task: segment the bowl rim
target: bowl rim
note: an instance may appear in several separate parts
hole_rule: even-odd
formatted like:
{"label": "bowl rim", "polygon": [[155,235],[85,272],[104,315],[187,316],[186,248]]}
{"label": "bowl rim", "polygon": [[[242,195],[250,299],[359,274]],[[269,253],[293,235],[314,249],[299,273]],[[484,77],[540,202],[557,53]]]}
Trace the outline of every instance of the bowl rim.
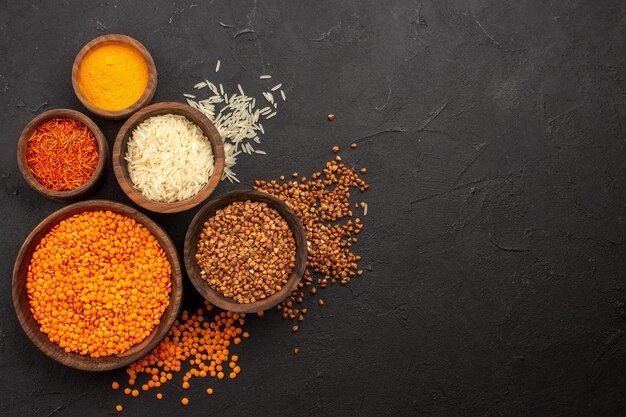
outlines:
{"label": "bowl rim", "polygon": [[[149,210],[161,213],[175,213],[188,210],[198,205],[207,199],[219,185],[224,170],[225,160],[224,146],[221,136],[216,128],[206,115],[186,104],[175,102],[158,102],[145,107],[134,114],[125,122],[118,132],[113,148],[112,159],[113,169],[118,183],[126,195],[138,205]],[[195,195],[187,199],[170,203],[158,202],[147,198],[138,190],[134,186],[129,176],[124,157],[127,146],[127,142],[134,128],[139,124],[150,117],[170,113],[182,115],[199,126],[211,144],[214,161],[214,169],[206,185]]]}
{"label": "bowl rim", "polygon": [[[72,109],[62,108],[56,108],[44,112],[36,116],[25,126],[20,135],[17,147],[17,156],[18,168],[28,185],[36,191],[48,198],[62,201],[74,199],[83,196],[93,189],[102,177],[104,173],[107,162],[109,150],[108,143],[103,133],[94,121],[83,113]],[[69,191],[56,191],[48,189],[41,184],[30,171],[26,158],[26,153],[28,141],[34,132],[40,125],[49,120],[55,118],[70,118],[81,122],[87,126],[94,135],[97,141],[99,149],[99,158],[97,167],[92,176],[81,186]]]}
{"label": "bowl rim", "polygon": [[[193,218],[186,232],[184,247],[184,261],[187,274],[195,289],[208,301],[223,310],[240,313],[253,313],[270,309],[274,307],[291,295],[301,280],[307,265],[308,247],[306,234],[303,226],[296,214],[286,203],[274,196],[263,192],[248,190],[239,190],[226,193],[206,203]],[[288,223],[293,234],[296,245],[296,264],[285,286],[279,291],[266,298],[253,303],[243,304],[224,296],[212,288],[200,277],[199,268],[195,260],[196,248],[202,229],[202,225],[218,210],[236,201],[249,201],[264,202],[279,213]]]}
{"label": "bowl rim", "polygon": [[[154,61],[150,53],[142,43],[135,39],[127,35],[121,34],[109,34],[96,37],[83,46],[76,56],[72,66],[71,79],[74,92],[77,97],[84,106],[91,112],[103,118],[116,120],[126,118],[139,109],[147,105],[152,99],[156,91],[157,83],[157,73]],[[123,109],[113,111],[100,108],[91,103],[82,93],[78,84],[78,74],[80,65],[87,54],[98,47],[108,44],[113,44],[118,43],[127,45],[134,48],[143,56],[148,68],[148,82],[142,96],[133,104]]]}
{"label": "bowl rim", "polygon": [[[182,303],[183,287],[182,269],[176,248],[171,239],[162,227],[144,214],[129,206],[118,202],[107,200],[88,200],[66,206],[45,217],[28,235],[21,246],[12,271],[12,299],[14,309],[21,327],[33,344],[45,355],[66,366],[85,371],[106,371],[121,368],[142,358],[155,348],[167,334],[179,315]],[[61,221],[79,213],[94,210],[112,211],[132,218],[146,227],[159,243],[166,253],[172,272],[170,278],[172,282],[169,305],[161,317],[161,322],[144,341],[134,346],[128,351],[118,355],[96,358],[72,352],[66,352],[39,330],[39,325],[31,314],[29,306],[23,304],[29,302],[25,287],[26,275],[20,272],[30,264],[32,254],[42,237]]]}

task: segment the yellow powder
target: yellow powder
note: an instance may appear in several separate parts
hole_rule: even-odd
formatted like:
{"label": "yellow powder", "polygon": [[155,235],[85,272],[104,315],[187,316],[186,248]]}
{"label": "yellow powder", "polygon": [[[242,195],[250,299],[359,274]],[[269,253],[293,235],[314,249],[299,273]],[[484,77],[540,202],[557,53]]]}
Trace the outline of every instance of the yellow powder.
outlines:
{"label": "yellow powder", "polygon": [[124,109],[135,103],[143,94],[147,86],[149,74],[147,65],[142,55],[135,48],[119,43],[101,45],[88,53],[81,62],[78,72],[78,84],[81,92],[85,98],[95,106],[104,110],[115,111]]}

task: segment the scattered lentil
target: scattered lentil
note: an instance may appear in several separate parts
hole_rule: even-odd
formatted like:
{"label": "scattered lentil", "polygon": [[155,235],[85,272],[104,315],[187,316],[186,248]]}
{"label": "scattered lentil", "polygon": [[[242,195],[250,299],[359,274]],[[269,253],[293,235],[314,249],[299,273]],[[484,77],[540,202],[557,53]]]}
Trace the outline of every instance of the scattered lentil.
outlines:
{"label": "scattered lentil", "polygon": [[356,143],[351,143],[350,147],[353,149],[356,149],[358,146],[358,144]]}
{"label": "scattered lentil", "polygon": [[189,404],[189,399],[185,397],[183,398],[182,398],[181,402],[183,406],[185,406]]}
{"label": "scattered lentil", "polygon": [[333,114],[328,114],[328,116],[327,116],[329,121],[333,121],[335,119],[335,115]]}
{"label": "scattered lentil", "polygon": [[[212,320],[209,319],[213,307],[210,303],[204,302],[205,308],[200,308],[194,314],[184,310],[166,336],[157,347],[144,358],[130,365],[126,371],[129,377],[128,384],[132,386],[143,373],[148,379],[148,390],[153,388],[150,383],[157,387],[156,378],[161,386],[174,378],[172,372],[181,373],[186,365],[190,365],[189,370],[182,375],[182,386],[185,390],[190,388],[192,378],[204,378],[209,376],[220,379],[224,379],[223,369],[228,365],[234,374],[238,374],[242,370],[236,364],[239,359],[237,355],[231,354],[232,342],[238,334],[248,334],[240,328],[245,324],[245,314],[226,312],[213,314]],[[139,390],[132,390],[132,396],[139,396]],[[159,392],[156,397],[161,400],[163,395]]]}
{"label": "scattered lentil", "polygon": [[116,405],[116,411],[121,412],[123,409],[122,405],[118,405],[120,404]]}
{"label": "scattered lentil", "polygon": [[332,150],[334,153],[338,153],[340,150],[340,149],[336,144],[332,149]]}

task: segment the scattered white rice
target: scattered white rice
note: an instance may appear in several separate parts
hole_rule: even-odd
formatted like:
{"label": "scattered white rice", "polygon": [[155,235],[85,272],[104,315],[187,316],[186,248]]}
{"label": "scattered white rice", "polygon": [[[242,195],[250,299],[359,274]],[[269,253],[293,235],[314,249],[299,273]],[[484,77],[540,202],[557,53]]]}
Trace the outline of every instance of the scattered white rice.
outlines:
{"label": "scattered white rice", "polygon": [[219,59],[216,64],[215,71],[216,73],[219,72],[220,67],[221,63],[221,62]]}
{"label": "scattered white rice", "polygon": [[365,204],[363,214],[363,216],[366,216],[368,211],[368,206],[366,202]]}
{"label": "scattered white rice", "polygon": [[187,94],[182,94],[187,98],[196,98],[196,97],[195,95]]}
{"label": "scattered white rice", "polygon": [[[241,154],[257,154],[266,155],[265,151],[255,150],[251,143],[261,144],[260,135],[265,135],[265,130],[259,119],[263,116],[266,120],[276,116],[278,105],[271,92],[263,92],[263,97],[271,105],[258,109],[256,98],[245,95],[242,85],[236,84],[237,92],[229,95],[221,83],[214,83],[207,79],[196,84],[194,88],[200,90],[206,87],[210,92],[208,98],[200,100],[184,95],[190,105],[205,114],[215,125],[224,141],[225,161],[225,166],[222,180],[227,180],[231,182],[239,182],[232,168],[237,164],[237,156]],[[272,79],[271,75],[266,74],[259,77],[261,79]],[[271,89],[275,91],[281,88],[283,84],[278,84]],[[282,99],[286,102],[286,96],[283,90],[280,90]],[[216,66],[216,72],[218,72],[221,64],[219,59]]]}
{"label": "scattered white rice", "polygon": [[184,200],[194,196],[206,185],[214,168],[214,160],[210,143],[200,127],[183,116],[171,114],[166,114],[149,118],[140,124],[134,129],[128,142],[125,159],[128,163],[128,170],[130,178],[136,188],[148,199],[160,202],[172,202]]}

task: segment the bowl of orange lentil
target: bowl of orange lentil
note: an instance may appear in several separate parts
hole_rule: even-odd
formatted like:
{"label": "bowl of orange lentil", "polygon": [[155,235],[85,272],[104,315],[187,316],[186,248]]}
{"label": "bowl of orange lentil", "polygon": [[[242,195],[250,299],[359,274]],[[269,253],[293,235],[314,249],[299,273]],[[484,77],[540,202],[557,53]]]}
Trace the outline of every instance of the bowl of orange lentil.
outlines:
{"label": "bowl of orange lentil", "polygon": [[85,114],[69,109],[53,109],[40,114],[30,121],[23,130],[18,142],[17,155],[18,167],[28,185],[41,194],[51,199],[64,201],[79,198],[91,191],[104,174],[109,150],[105,137],[96,124]]}
{"label": "bowl of orange lentil", "polygon": [[58,210],[46,218],[29,234],[21,248],[13,268],[12,287],[13,303],[20,324],[28,337],[44,354],[63,364],[77,369],[91,371],[104,371],[123,367],[144,357],[165,337],[179,315],[182,299],[182,271],[175,246],[164,230],[145,215],[126,205],[106,200],[91,200],[73,204]]}

